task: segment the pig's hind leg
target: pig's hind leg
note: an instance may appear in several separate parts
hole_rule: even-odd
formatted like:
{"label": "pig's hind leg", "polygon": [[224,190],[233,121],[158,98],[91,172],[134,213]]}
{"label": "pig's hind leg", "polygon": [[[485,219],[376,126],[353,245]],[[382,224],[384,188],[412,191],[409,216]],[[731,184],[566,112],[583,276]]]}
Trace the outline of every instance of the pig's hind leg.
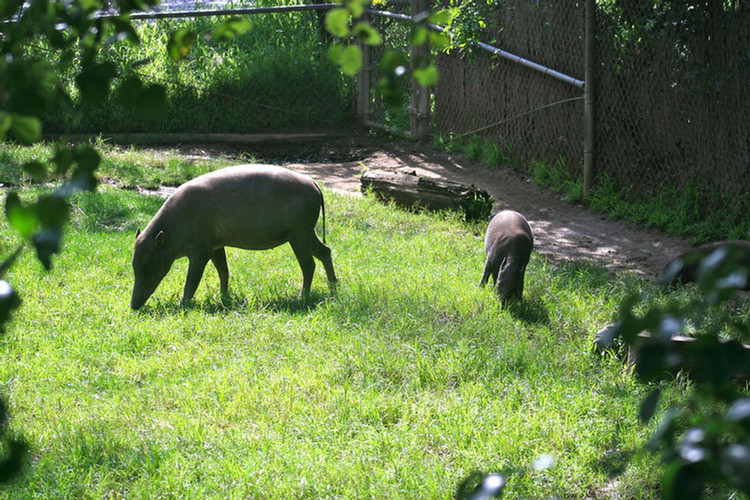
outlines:
{"label": "pig's hind leg", "polygon": [[324,244],[318,239],[317,235],[313,234],[311,242],[312,252],[313,256],[322,262],[325,269],[329,285],[332,289],[335,288],[337,281],[332,261],[331,252],[330,248]]}
{"label": "pig's hind leg", "polygon": [[310,246],[310,237],[305,238],[294,238],[289,241],[293,251],[303,273],[303,283],[301,296],[305,298],[309,296],[312,281],[316,265],[315,264],[312,252]]}
{"label": "pig's hind leg", "polygon": [[493,253],[488,253],[486,261],[484,267],[483,275],[480,281],[480,287],[484,287],[491,277],[493,286],[496,284],[499,270],[496,264],[496,258]]}

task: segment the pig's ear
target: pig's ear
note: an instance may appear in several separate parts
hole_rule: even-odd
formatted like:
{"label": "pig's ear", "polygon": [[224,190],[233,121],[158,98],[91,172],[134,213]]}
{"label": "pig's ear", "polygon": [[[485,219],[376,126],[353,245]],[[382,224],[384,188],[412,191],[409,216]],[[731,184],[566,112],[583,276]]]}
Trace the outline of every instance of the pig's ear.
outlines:
{"label": "pig's ear", "polygon": [[160,231],[156,236],[154,239],[154,242],[157,247],[163,245],[165,237],[163,231]]}
{"label": "pig's ear", "polygon": [[141,233],[141,232],[140,228],[137,228],[136,237],[137,239]]}

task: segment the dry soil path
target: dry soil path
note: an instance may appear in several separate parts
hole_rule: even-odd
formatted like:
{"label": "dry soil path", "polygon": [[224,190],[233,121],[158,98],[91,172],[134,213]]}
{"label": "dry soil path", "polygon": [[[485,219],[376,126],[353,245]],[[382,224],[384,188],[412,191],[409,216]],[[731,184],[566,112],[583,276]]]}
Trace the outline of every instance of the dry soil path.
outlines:
{"label": "dry soil path", "polygon": [[656,276],[671,258],[689,249],[691,245],[689,238],[669,236],[660,231],[612,220],[593,212],[585,207],[567,202],[554,193],[540,188],[533,182],[509,167],[492,172],[482,167],[466,163],[456,156],[411,144],[398,144],[390,143],[374,149],[361,149],[361,156],[350,161],[288,162],[287,167],[308,174],[333,189],[357,194],[360,189],[359,177],[364,169],[391,169],[408,167],[420,174],[473,185],[489,192],[495,199],[494,212],[504,209],[515,209],[526,216],[535,231],[535,250],[552,261],[573,260],[589,260],[601,263],[615,271],[632,271],[647,276]]}

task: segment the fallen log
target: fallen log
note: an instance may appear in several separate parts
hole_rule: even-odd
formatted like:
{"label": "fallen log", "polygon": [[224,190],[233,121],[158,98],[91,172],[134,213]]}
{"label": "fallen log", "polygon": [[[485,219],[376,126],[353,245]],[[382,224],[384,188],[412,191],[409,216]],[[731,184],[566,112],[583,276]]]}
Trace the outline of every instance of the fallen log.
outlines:
{"label": "fallen log", "polygon": [[[652,369],[656,366],[665,365],[664,374],[669,373],[674,375],[680,372],[700,382],[710,382],[725,377],[740,383],[747,383],[750,379],[750,346],[737,340],[720,338],[708,335],[695,337],[680,335],[675,335],[667,339],[656,337],[648,330],[638,333],[633,343],[623,352],[626,363],[632,367],[637,367],[640,354],[647,357],[646,370]],[[596,351],[603,353],[612,347],[613,329],[618,325],[614,323],[604,327],[595,335],[594,347]]]}
{"label": "fallen log", "polygon": [[372,192],[380,199],[393,202],[398,205],[409,209],[444,210],[462,210],[467,220],[488,218],[491,212],[493,199],[486,191],[478,189],[474,186],[435,178],[420,177],[413,169],[401,169],[397,171],[385,170],[373,170],[365,172],[361,177],[361,189],[363,193]]}

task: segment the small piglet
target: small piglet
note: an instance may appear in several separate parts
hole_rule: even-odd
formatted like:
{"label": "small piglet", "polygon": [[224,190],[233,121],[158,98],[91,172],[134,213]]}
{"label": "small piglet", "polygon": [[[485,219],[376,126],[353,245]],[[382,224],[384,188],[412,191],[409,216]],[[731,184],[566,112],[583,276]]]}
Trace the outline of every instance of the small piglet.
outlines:
{"label": "small piglet", "polygon": [[330,249],[318,239],[315,229],[321,209],[325,225],[324,201],[320,188],[310,177],[280,167],[265,165],[242,165],[221,169],[198,177],[180,186],[163,205],[146,228],[137,233],[132,262],[135,278],[131,302],[132,309],[139,309],[154,292],[177,258],[188,256],[189,266],[182,298],[183,303],[191,301],[209,259],[217,269],[222,293],[228,293],[228,271],[225,246],[253,250],[270,249],[289,242],[302,270],[303,276],[302,295],[309,294],[315,267],[314,257],[322,261],[331,287],[336,281]]}
{"label": "small piglet", "polygon": [[495,215],[488,225],[485,238],[485,249],[487,257],[480,286],[485,285],[491,275],[495,289],[503,304],[511,300],[520,300],[523,292],[525,270],[528,263],[533,246],[533,235],[531,227],[523,215],[515,211],[505,210]]}

